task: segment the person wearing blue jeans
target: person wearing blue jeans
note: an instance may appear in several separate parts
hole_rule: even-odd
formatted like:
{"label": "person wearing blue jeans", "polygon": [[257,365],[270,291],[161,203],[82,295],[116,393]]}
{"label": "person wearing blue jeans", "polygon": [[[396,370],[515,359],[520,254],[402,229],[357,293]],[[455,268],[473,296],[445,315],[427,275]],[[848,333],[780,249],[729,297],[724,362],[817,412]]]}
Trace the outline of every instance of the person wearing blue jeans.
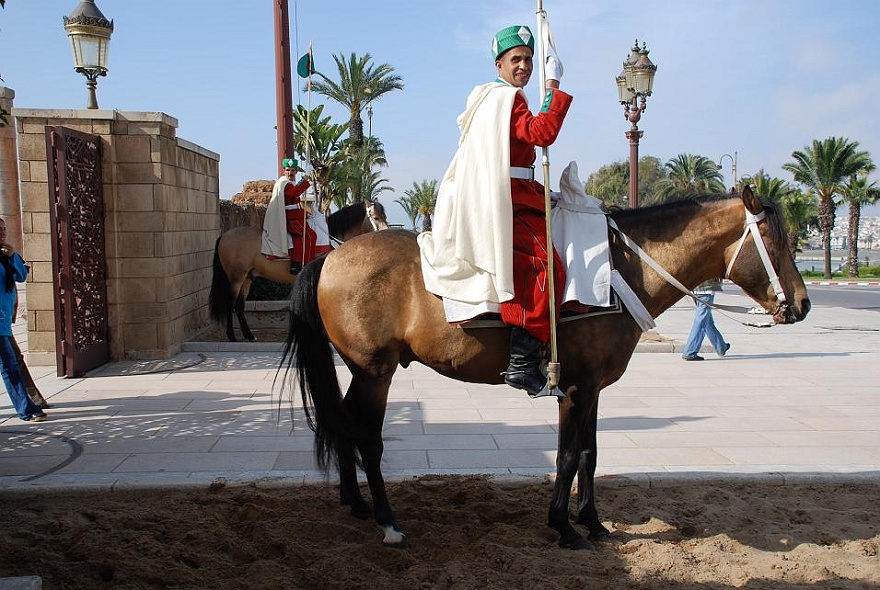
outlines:
{"label": "person wearing blue jeans", "polygon": [[722,290],[721,279],[713,279],[703,283],[693,290],[697,298],[695,315],[691,330],[683,351],[682,358],[688,361],[701,361],[705,359],[698,354],[705,336],[708,336],[710,342],[718,355],[724,357],[731,345],[725,341],[723,336],[715,325],[710,305],[714,302],[715,292]]}
{"label": "person wearing blue jeans", "polygon": [[14,408],[20,419],[26,421],[41,422],[46,420],[46,414],[28,396],[17,354],[18,349],[13,340],[12,323],[14,318],[17,293],[15,283],[25,281],[28,271],[21,257],[10,244],[6,243],[6,222],[0,217],[0,374]]}

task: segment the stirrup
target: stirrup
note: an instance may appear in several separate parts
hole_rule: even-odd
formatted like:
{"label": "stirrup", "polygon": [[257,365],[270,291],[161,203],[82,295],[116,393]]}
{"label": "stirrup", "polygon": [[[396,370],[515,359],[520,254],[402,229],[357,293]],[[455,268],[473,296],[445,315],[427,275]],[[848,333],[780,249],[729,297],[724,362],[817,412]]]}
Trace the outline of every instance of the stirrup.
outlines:
{"label": "stirrup", "polygon": [[555,397],[561,400],[565,398],[566,396],[565,392],[557,386],[549,390],[548,386],[549,385],[545,383],[544,387],[536,394],[527,393],[532,398],[551,397]]}

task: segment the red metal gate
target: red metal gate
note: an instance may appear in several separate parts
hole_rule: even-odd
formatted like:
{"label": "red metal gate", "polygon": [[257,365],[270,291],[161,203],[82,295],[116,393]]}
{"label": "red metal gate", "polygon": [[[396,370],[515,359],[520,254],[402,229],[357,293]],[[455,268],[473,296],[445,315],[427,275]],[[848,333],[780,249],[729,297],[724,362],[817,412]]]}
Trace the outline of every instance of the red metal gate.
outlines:
{"label": "red metal gate", "polygon": [[109,357],[105,241],[101,165],[101,144],[98,137],[62,127],[46,126],[48,180],[52,196],[50,207],[50,220],[52,231],[53,277],[55,308],[57,372],[59,376],[79,377],[89,370],[107,362]]}

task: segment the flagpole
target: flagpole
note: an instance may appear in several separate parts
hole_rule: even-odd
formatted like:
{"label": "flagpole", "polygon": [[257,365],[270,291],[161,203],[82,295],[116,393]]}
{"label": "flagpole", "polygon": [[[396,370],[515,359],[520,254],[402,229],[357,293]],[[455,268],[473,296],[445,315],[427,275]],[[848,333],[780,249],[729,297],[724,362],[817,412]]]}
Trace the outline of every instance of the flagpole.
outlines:
{"label": "flagpole", "polygon": [[[549,301],[550,353],[550,360],[547,367],[547,387],[550,392],[558,386],[560,375],[560,365],[558,361],[557,336],[557,316],[555,304],[556,298],[554,248],[552,238],[552,223],[550,190],[549,147],[542,147],[542,161],[545,204],[545,213],[547,252],[548,289]],[[537,0],[538,58],[540,90],[542,94],[546,92],[546,57],[545,36],[546,13],[543,8],[543,0]]]}
{"label": "flagpole", "polygon": [[[308,52],[307,104],[306,123],[305,152],[305,160],[304,165],[311,166],[311,129],[310,125],[311,109],[311,77],[313,61],[312,52],[312,43],[310,40]],[[313,215],[320,211],[317,195],[315,174],[313,168],[310,186],[313,196],[314,209],[311,214]],[[303,257],[305,260],[306,250],[306,237],[309,213],[307,212],[304,218],[303,237]],[[303,264],[306,264],[304,259]]]}

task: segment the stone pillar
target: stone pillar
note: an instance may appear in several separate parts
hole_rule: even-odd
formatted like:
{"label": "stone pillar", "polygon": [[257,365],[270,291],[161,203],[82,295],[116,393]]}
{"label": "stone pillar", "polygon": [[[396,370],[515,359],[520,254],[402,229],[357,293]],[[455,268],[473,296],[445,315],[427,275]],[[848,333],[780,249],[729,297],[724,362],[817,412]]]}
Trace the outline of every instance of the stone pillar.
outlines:
{"label": "stone pillar", "polygon": [[130,112],[107,110],[15,109],[21,164],[21,194],[25,249],[33,269],[28,284],[29,364],[55,364],[56,352],[55,315],[49,206],[52,195],[48,183],[45,131],[46,125],[67,127],[101,137],[103,152],[102,173],[105,214],[105,238],[110,352],[112,360],[168,358],[181,351],[181,344],[209,328],[208,299],[211,282],[214,244],[219,233],[219,155],[176,136],[177,120],[161,112]]}
{"label": "stone pillar", "polygon": [[0,127],[0,216],[6,221],[8,241],[21,253],[22,245],[22,226],[17,146],[16,141],[15,121],[11,114],[15,93],[12,89],[0,86],[0,106],[8,113],[7,118],[10,125]]}

